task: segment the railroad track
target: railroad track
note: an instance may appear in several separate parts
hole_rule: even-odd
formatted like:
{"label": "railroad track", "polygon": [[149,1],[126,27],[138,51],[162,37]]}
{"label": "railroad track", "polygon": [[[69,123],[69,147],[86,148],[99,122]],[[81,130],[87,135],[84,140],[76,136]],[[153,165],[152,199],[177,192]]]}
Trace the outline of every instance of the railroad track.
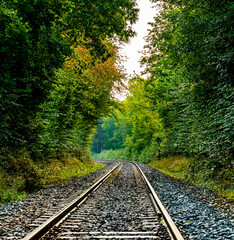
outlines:
{"label": "railroad track", "polygon": [[175,225],[144,174],[138,165],[134,163],[124,162],[118,163],[92,186],[79,196],[74,198],[71,202],[66,204],[61,210],[56,209],[48,213],[31,225],[36,228],[22,240],[43,239],[161,239],[165,240],[169,239],[182,240],[184,239]]}

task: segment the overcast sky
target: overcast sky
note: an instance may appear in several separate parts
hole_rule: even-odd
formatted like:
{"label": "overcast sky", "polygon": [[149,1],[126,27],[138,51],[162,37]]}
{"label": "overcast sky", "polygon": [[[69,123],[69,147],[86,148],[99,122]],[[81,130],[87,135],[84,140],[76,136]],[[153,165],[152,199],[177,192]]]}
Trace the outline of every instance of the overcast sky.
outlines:
{"label": "overcast sky", "polygon": [[140,10],[139,15],[139,19],[135,25],[133,25],[133,29],[137,32],[137,36],[131,39],[130,43],[126,44],[125,45],[120,52],[121,55],[126,56],[126,62],[123,63],[124,67],[125,68],[128,75],[132,75],[135,71],[139,75],[142,70],[140,67],[139,61],[142,55],[139,51],[142,51],[145,44],[144,37],[148,35],[148,31],[146,30],[150,28],[148,24],[148,22],[153,22],[153,17],[156,15],[157,9],[151,7],[154,5],[148,0],[138,0],[138,7]]}

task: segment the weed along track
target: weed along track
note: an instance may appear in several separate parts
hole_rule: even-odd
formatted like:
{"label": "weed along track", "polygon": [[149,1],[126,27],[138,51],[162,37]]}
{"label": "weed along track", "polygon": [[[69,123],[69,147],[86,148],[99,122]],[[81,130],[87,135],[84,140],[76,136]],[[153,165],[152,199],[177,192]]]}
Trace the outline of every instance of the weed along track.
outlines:
{"label": "weed along track", "polygon": [[160,202],[158,202],[157,196],[148,182],[144,174],[138,166],[132,163],[128,163],[124,162],[117,165],[96,183],[85,192],[70,203],[57,213],[50,217],[48,213],[45,218],[49,219],[40,225],[32,232],[25,237],[24,240],[35,239],[127,239],[183,239],[183,238]]}

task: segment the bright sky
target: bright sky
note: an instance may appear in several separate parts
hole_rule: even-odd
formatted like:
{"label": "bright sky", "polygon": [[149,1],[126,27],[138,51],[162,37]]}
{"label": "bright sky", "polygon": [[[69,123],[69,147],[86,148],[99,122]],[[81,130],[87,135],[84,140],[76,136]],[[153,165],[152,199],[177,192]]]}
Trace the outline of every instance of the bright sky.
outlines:
{"label": "bright sky", "polygon": [[135,71],[138,75],[143,70],[140,66],[139,61],[142,55],[141,53],[138,53],[143,50],[143,46],[147,44],[146,43],[144,39],[144,37],[148,35],[148,31],[146,30],[150,28],[150,25],[148,25],[148,22],[152,22],[154,17],[157,13],[157,9],[156,8],[152,8],[153,4],[148,0],[138,0],[138,7],[140,10],[139,15],[139,19],[135,25],[133,25],[133,29],[137,32],[137,36],[133,38],[132,38],[130,42],[124,46],[120,52],[121,55],[126,56],[127,60],[123,64],[127,74],[132,76]]}

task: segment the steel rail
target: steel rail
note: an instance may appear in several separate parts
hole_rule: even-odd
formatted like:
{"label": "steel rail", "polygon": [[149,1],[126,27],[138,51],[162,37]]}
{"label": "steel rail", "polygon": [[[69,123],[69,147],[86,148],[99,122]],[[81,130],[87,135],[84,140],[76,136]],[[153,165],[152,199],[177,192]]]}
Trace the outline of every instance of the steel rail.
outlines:
{"label": "steel rail", "polygon": [[143,179],[148,187],[153,198],[158,208],[161,212],[164,220],[165,221],[170,232],[170,233],[174,239],[175,240],[184,240],[184,239],[180,232],[171,218],[166,209],[160,200],[152,186],[143,172],[139,166],[139,165],[133,162],[132,162],[138,169],[140,172]]}
{"label": "steel rail", "polygon": [[47,233],[48,231],[70,212],[80,203],[94,190],[103,182],[111,176],[114,172],[120,165],[121,164],[120,162],[115,166],[106,174],[94,184],[87,190],[71,202],[61,210],[46,221],[41,225],[34,230],[23,238],[22,240],[37,240]]}

